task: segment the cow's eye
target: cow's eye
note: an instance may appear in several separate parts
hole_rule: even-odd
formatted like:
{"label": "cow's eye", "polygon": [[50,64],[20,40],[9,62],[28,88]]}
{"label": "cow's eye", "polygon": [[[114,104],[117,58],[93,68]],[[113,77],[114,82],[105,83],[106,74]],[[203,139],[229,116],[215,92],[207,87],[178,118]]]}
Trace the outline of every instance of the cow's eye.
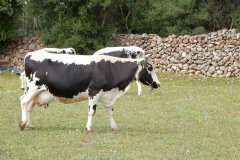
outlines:
{"label": "cow's eye", "polygon": [[153,69],[153,67],[151,66],[147,68],[149,69],[147,70],[152,71]]}
{"label": "cow's eye", "polygon": [[134,59],[137,57],[135,56],[137,55],[133,54],[130,56]]}

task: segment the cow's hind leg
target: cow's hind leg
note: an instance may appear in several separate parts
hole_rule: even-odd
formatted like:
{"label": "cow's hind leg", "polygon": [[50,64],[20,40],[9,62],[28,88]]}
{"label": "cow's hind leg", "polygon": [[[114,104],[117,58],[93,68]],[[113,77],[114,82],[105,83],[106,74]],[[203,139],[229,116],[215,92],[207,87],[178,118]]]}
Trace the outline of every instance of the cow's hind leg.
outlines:
{"label": "cow's hind leg", "polygon": [[98,93],[94,96],[90,96],[89,99],[89,103],[88,116],[88,120],[86,126],[86,131],[91,132],[92,132],[92,121],[94,114],[95,116],[97,104],[100,96],[101,96],[101,93]]}
{"label": "cow's hind leg", "polygon": [[106,111],[107,111],[110,122],[111,129],[114,131],[118,130],[117,127],[116,123],[114,119],[114,111],[112,106],[110,107],[106,107]]}
{"label": "cow's hind leg", "polygon": [[[31,88],[33,89],[29,89],[27,93],[20,97],[21,105],[22,114],[21,123],[20,121],[19,126],[20,130],[23,130],[27,124],[28,123],[28,119],[31,115],[32,114],[28,112],[28,110],[30,111],[28,107],[35,96],[41,92],[41,90],[36,88]],[[30,120],[31,122],[31,117]]]}

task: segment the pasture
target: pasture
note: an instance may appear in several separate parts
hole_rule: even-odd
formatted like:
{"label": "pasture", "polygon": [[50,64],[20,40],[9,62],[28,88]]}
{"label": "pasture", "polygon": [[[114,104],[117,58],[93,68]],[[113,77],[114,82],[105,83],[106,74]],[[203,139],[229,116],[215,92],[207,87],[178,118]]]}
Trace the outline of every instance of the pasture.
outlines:
{"label": "pasture", "polygon": [[0,75],[0,159],[22,160],[29,159],[77,159],[97,160],[106,159],[120,160],[125,159],[140,159],[193,160],[224,160],[222,159],[231,160],[240,159],[240,79],[236,78],[209,78],[162,73],[158,75],[162,85],[159,89],[151,91],[148,87],[143,86],[143,92],[141,96],[137,96],[136,83],[133,83],[128,93],[117,101],[114,108],[115,114],[115,119],[120,130],[116,132],[111,131],[107,114],[103,106],[97,105],[97,112],[93,120],[94,134],[87,134],[84,130],[87,120],[87,112],[88,108],[87,101],[69,104],[62,104],[57,102],[51,103],[48,108],[35,107],[33,111],[33,122],[36,128],[35,130],[29,130],[19,131],[18,126],[21,114],[19,98],[22,92],[17,74],[3,71]]}

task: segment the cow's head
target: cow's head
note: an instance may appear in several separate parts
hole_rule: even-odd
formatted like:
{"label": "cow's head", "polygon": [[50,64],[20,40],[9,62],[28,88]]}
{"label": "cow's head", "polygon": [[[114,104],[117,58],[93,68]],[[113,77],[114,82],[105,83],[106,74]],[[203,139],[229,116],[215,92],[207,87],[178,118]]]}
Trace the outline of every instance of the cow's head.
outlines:
{"label": "cow's head", "polygon": [[129,58],[135,59],[140,58],[144,58],[145,54],[145,52],[142,48],[135,46],[129,46],[129,49],[127,46],[126,49],[129,54]]}
{"label": "cow's head", "polygon": [[160,83],[158,79],[154,69],[152,65],[145,60],[140,62],[140,69],[138,73],[137,79],[142,83],[156,89],[156,88],[160,87]]}

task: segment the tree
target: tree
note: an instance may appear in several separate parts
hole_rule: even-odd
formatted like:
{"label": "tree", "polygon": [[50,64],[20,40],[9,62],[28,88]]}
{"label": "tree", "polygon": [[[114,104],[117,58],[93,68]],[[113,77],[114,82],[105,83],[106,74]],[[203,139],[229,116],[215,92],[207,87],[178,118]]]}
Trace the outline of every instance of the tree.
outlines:
{"label": "tree", "polygon": [[0,54],[3,54],[3,51],[5,47],[7,41],[15,39],[18,35],[19,28],[20,24],[21,26],[20,17],[22,13],[22,4],[21,0],[0,0],[0,20],[1,18],[0,25]]}
{"label": "tree", "polygon": [[111,21],[109,10],[112,4],[112,0],[91,0],[87,1],[65,0],[57,1],[59,0],[50,0],[42,1],[36,0],[32,0],[27,3],[32,9],[31,13],[35,16],[38,16],[40,19],[40,23],[41,29],[39,33],[42,40],[46,46],[53,47],[74,47],[79,54],[92,54],[96,50],[112,42],[112,34],[114,31],[114,27],[112,27],[112,23],[108,23]]}
{"label": "tree", "polygon": [[213,31],[218,30],[224,28],[236,28],[240,29],[240,1],[232,0],[202,0],[202,4],[203,3],[205,8],[208,10],[209,16],[209,20],[206,27],[209,28],[210,31]]}
{"label": "tree", "polygon": [[197,4],[197,0],[174,0],[170,1],[166,0],[151,0],[150,3],[150,8],[144,18],[144,25],[147,29],[147,31],[153,33],[157,33],[161,36],[165,36],[173,34],[181,35],[186,34],[191,34],[189,35],[204,33],[205,31],[204,25],[208,19],[208,15],[207,10],[198,3]]}
{"label": "tree", "polygon": [[39,20],[40,31],[39,33],[42,40],[46,46],[53,47],[73,47],[81,54],[91,54],[95,51],[105,46],[110,46],[113,42],[113,35],[120,33],[155,33],[164,37],[172,34],[181,35],[189,34],[190,35],[200,34],[224,28],[240,28],[240,1],[230,0],[231,1],[223,0],[148,0],[83,0],[79,1],[75,0],[25,0],[28,15],[35,17]]}

